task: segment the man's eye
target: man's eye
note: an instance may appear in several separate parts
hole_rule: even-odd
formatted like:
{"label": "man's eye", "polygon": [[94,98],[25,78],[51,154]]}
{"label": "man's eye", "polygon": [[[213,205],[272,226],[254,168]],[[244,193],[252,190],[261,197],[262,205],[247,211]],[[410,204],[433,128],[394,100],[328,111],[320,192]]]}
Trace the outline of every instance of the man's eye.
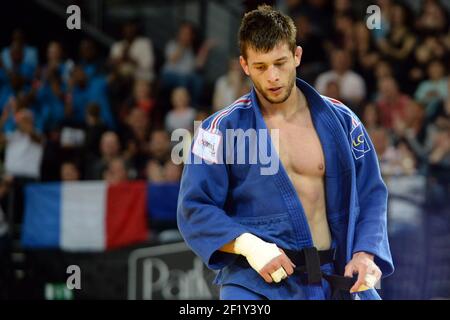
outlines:
{"label": "man's eye", "polygon": [[264,70],[264,66],[257,66],[256,69],[261,71]]}
{"label": "man's eye", "polygon": [[284,62],[279,62],[281,63],[276,63],[275,66],[280,67],[284,65],[286,63]]}

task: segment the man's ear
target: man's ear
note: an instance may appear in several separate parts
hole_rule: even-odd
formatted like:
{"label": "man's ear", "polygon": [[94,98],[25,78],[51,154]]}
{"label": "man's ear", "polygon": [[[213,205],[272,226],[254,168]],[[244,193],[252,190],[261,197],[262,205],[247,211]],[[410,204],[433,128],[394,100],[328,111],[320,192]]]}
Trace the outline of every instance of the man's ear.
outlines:
{"label": "man's ear", "polygon": [[294,53],[295,65],[297,68],[300,65],[302,54],[303,51],[301,46],[297,46],[297,48],[296,48]]}
{"label": "man's ear", "polygon": [[247,76],[251,75],[249,73],[249,67],[246,60],[243,56],[240,56],[239,59],[240,64],[243,70]]}

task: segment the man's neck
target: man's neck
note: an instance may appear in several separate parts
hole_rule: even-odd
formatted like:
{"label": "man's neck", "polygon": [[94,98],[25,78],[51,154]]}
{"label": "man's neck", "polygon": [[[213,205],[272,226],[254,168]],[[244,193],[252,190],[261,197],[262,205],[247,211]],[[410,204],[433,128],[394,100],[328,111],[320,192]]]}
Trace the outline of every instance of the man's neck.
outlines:
{"label": "man's neck", "polygon": [[258,98],[262,114],[269,117],[276,116],[281,116],[284,118],[288,119],[295,114],[300,111],[307,107],[306,99],[300,89],[294,86],[290,95],[287,100],[282,103],[277,103],[275,104],[268,101],[261,95],[256,91]]}

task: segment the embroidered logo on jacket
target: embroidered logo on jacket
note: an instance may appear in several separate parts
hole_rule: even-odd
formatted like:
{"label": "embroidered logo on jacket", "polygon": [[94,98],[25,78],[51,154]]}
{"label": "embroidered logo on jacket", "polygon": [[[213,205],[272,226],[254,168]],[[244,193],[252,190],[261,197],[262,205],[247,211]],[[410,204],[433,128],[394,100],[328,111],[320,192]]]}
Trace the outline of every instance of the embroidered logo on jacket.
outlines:
{"label": "embroidered logo on jacket", "polygon": [[371,150],[369,145],[366,140],[366,138],[360,122],[356,123],[355,124],[352,120],[352,126],[353,128],[350,133],[351,146],[352,152],[356,160],[361,158],[363,157],[365,153],[369,152]]}

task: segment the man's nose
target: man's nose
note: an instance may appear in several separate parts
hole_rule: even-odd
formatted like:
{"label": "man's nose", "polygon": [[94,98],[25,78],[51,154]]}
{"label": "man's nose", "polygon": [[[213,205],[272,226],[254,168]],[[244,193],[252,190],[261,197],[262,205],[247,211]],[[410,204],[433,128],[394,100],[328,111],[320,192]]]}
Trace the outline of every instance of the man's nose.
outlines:
{"label": "man's nose", "polygon": [[279,70],[273,65],[268,68],[268,81],[272,83],[277,82],[278,82],[280,77]]}

